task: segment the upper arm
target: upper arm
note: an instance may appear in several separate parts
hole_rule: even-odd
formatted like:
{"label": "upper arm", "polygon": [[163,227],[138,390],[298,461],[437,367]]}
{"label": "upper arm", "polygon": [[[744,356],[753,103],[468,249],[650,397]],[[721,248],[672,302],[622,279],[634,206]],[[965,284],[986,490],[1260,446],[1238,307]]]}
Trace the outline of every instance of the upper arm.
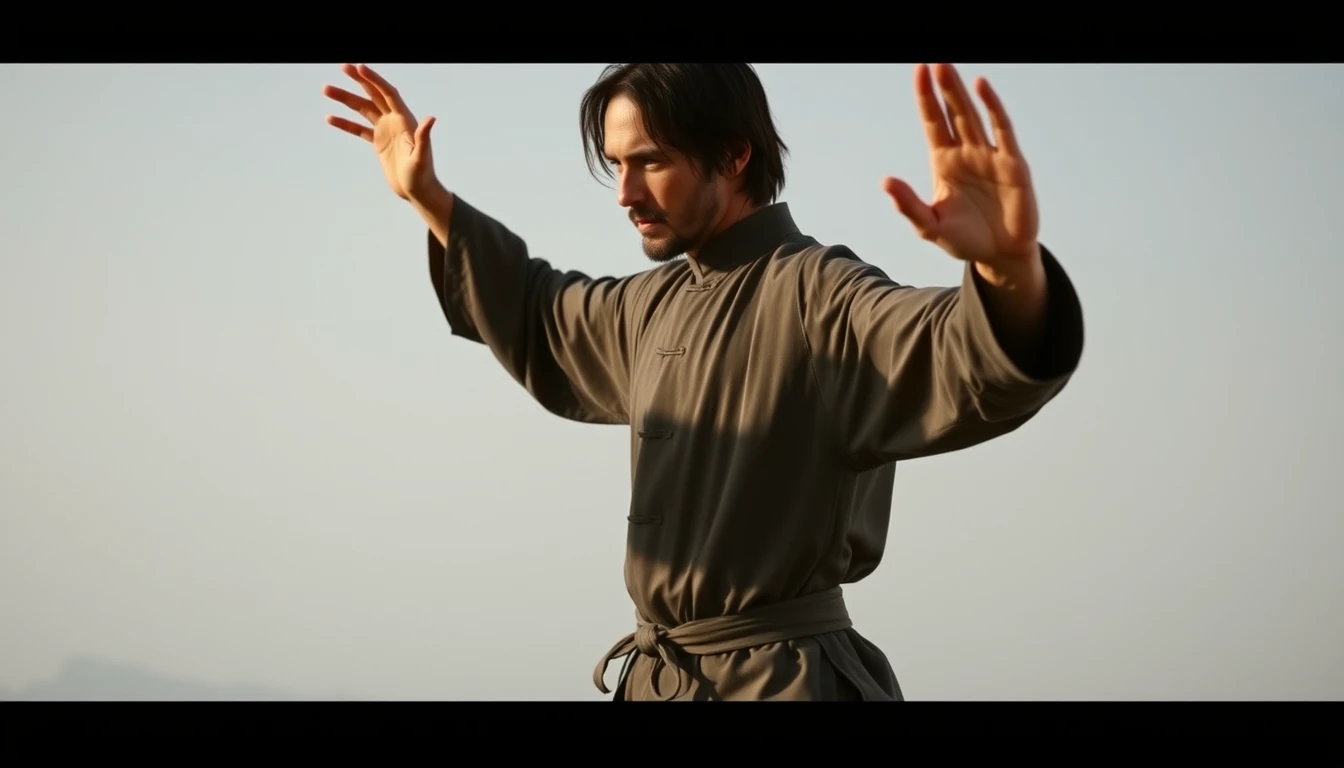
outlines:
{"label": "upper arm", "polygon": [[629,372],[635,333],[637,296],[648,272],[626,277],[590,277],[580,272],[556,270],[547,260],[531,256],[525,241],[500,223],[457,198],[446,248],[430,233],[428,244],[431,282],[453,334],[486,345],[511,376],[548,411],[573,420],[597,423],[628,423]]}
{"label": "upper arm", "polygon": [[819,390],[845,462],[866,467],[901,459],[961,449],[1016,429],[1060,389],[1068,375],[1042,380],[1026,375],[1004,352],[994,334],[969,266],[965,266],[960,287],[911,287],[896,283],[877,267],[862,261],[845,247],[820,248],[801,263],[800,316]]}
{"label": "upper arm", "polygon": [[955,291],[943,288],[918,289],[898,284],[877,267],[859,260],[849,249],[839,246],[820,249],[801,263],[799,314],[820,396],[842,458],[849,464],[868,466],[919,452],[919,446],[928,444],[965,406],[962,396],[947,386],[946,359],[937,349],[946,346],[947,321],[955,305]]}
{"label": "upper arm", "polygon": [[641,289],[647,280],[646,273],[622,277],[590,277],[580,272],[539,269],[534,276],[536,296],[530,303],[542,308],[535,322],[537,332],[529,337],[534,348],[517,350],[515,366],[524,372],[524,385],[534,392],[550,394],[540,398],[548,410],[571,419],[609,423],[629,423],[630,373],[639,326]]}

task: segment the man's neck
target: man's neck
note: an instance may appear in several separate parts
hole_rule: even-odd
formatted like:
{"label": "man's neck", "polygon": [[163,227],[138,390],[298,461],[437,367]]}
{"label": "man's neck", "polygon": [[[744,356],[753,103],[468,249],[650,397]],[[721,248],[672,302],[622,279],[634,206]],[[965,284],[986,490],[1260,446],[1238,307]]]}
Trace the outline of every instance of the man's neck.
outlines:
{"label": "man's neck", "polygon": [[729,228],[761,209],[761,206],[752,204],[746,197],[735,197],[725,208],[723,213],[702,242],[693,249],[687,251],[687,257],[698,262],[699,254],[704,247]]}

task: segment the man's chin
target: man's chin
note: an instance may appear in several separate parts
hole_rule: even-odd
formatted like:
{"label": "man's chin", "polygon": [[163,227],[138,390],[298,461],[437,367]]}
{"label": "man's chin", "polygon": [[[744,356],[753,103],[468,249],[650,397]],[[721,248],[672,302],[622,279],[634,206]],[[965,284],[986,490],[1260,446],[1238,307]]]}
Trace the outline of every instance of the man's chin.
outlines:
{"label": "man's chin", "polygon": [[650,260],[656,263],[663,263],[671,261],[679,257],[685,253],[686,248],[680,248],[667,237],[659,237],[643,236],[643,251]]}

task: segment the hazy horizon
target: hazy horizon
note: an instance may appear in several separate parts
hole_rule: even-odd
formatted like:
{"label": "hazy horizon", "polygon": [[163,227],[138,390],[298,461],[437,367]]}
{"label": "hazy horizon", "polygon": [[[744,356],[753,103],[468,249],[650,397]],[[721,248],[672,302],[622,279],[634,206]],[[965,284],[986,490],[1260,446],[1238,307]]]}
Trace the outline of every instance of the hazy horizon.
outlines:
{"label": "hazy horizon", "polygon": [[[538,407],[483,348],[451,337],[429,284],[423,223],[388,190],[370,146],[322,122],[341,109],[319,92],[346,79],[337,65],[6,65],[0,96],[20,117],[4,127],[0,295],[10,397],[1,402],[0,688],[9,696],[60,678],[70,659],[98,659],[165,680],[368,699],[605,699],[591,684],[593,665],[634,623],[622,576],[629,480],[628,430],[563,422]],[[1087,342],[1076,378],[1031,424],[987,445],[899,466],[887,556],[877,572],[845,591],[857,629],[889,656],[908,699],[1336,699],[1344,696],[1344,521],[1331,474],[1344,421],[1340,351],[1341,220],[1331,169],[1343,167],[1344,69],[1336,65],[958,65],[964,79],[988,75],[1012,116],[1038,188],[1044,241],[1078,286]],[[588,176],[579,139],[578,101],[601,65],[370,65],[394,83],[419,117],[435,115],[435,162],[448,187],[525,238],[533,255],[591,275],[628,274],[650,266],[613,192]],[[961,266],[916,236],[878,185],[890,173],[929,194],[929,158],[912,92],[912,65],[758,65],[790,158],[784,200],[805,233],[852,250],[907,285],[955,285]]]}

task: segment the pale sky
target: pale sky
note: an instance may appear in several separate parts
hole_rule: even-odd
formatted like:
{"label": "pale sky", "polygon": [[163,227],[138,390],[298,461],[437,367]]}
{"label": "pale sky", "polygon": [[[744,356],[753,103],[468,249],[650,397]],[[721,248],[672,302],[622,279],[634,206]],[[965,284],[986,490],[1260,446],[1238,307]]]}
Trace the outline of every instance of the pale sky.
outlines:
{"label": "pale sky", "polygon": [[[627,430],[565,422],[538,407],[482,347],[451,337],[429,284],[421,220],[388,190],[370,146],[323,123],[335,106],[319,90],[346,79],[336,65],[4,66],[0,95],[12,118],[0,128],[0,337],[8,395],[0,401],[0,687],[16,690],[50,679],[70,657],[95,657],[186,680],[378,699],[605,699],[591,684],[593,665],[635,621],[622,576],[629,480]],[[1338,66],[962,65],[963,77],[988,76],[1006,103],[1033,172],[1042,213],[1042,237],[1074,279],[1086,314],[1086,351],[1072,384],[1029,425],[992,443],[899,468],[887,557],[875,574],[845,591],[857,629],[886,652],[909,699],[1344,699],[1344,531],[1338,487],[1344,312],[1333,300],[1344,280],[1340,186],[1344,69]],[[532,254],[592,275],[633,273],[649,266],[613,191],[587,176],[578,129],[578,101],[601,65],[370,65],[397,85],[419,117],[434,114],[436,166],[446,185],[526,238]],[[801,228],[824,242],[845,244],[907,285],[956,285],[961,265],[917,237],[878,186],[891,173],[929,193],[929,166],[908,65],[771,65],[758,67],[791,157],[784,196]]]}

